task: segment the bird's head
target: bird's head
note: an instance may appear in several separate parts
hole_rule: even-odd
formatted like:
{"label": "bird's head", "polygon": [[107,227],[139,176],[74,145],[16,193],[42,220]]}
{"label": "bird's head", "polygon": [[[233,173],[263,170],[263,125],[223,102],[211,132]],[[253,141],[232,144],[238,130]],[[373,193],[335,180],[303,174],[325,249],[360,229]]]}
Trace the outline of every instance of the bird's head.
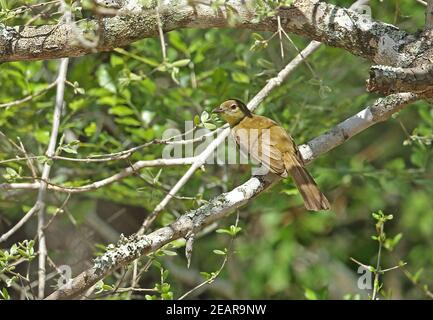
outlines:
{"label": "bird's head", "polygon": [[215,108],[212,112],[216,113],[220,113],[222,118],[232,126],[236,125],[238,123],[245,117],[252,117],[252,113],[243,102],[237,99],[229,99],[221,104],[219,107]]}

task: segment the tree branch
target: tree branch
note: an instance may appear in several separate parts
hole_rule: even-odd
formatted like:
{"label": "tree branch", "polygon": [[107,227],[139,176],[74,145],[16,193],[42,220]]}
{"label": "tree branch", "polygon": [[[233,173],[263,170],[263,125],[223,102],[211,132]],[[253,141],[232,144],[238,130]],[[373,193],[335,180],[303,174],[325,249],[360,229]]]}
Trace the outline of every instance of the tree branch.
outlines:
{"label": "tree branch", "polygon": [[355,135],[375,124],[386,120],[393,114],[399,111],[410,103],[420,99],[419,95],[412,93],[400,93],[396,94],[393,94],[386,97],[377,99],[372,105],[367,107],[356,114],[340,123],[327,132],[313,139],[307,143],[298,147],[304,159],[307,163],[312,161],[322,154],[326,153],[340,145]]}
{"label": "tree branch", "polygon": [[407,68],[403,68],[383,66],[373,66],[370,70],[370,77],[367,81],[367,90],[371,92],[378,92],[386,94],[398,92],[417,92],[419,93],[433,89],[433,65],[428,65],[426,66]]}
{"label": "tree branch", "polygon": [[[45,223],[45,200],[47,188],[47,182],[52,167],[52,163],[46,162],[43,167],[41,178],[42,180],[40,184],[36,204],[38,211],[38,221],[37,230],[39,250],[38,262],[38,298],[41,299],[45,297],[45,265],[47,252],[44,229]],[[66,77],[69,60],[68,58],[63,58],[60,63],[57,81],[56,101],[54,111],[52,128],[48,147],[46,153],[47,157],[50,157],[54,155],[56,148],[62,110],[64,102],[64,93]]]}
{"label": "tree branch", "polygon": [[[95,190],[104,187],[134,174],[138,171],[146,167],[152,167],[171,166],[192,164],[195,158],[191,156],[191,158],[158,159],[152,160],[144,160],[138,161],[117,173],[107,178],[85,185],[77,187],[70,187],[52,184],[53,183],[48,183],[47,189],[50,190],[67,193],[80,193]],[[0,184],[0,190],[27,189],[38,189],[42,182],[34,182],[32,183],[6,183]]]}
{"label": "tree branch", "polygon": [[[278,8],[278,14],[255,21],[257,3],[253,0],[228,0],[216,10],[211,7],[211,0],[200,1],[181,0],[177,1],[166,1],[158,8],[163,32],[185,28],[241,28],[259,31],[276,31],[278,26],[277,17],[280,17],[282,27],[287,31],[333,46],[343,48],[354,54],[371,60],[378,64],[407,66],[414,58],[414,54],[399,52],[405,44],[413,42],[415,38],[391,25],[380,22],[371,21],[368,16],[343,8],[316,0],[295,0],[292,5]],[[11,27],[0,24],[0,62],[22,60],[33,60],[80,56],[97,51],[108,51],[118,47],[125,46],[140,39],[159,36],[156,7],[144,8],[137,0],[126,0],[126,5],[120,9],[117,16],[79,21],[74,24],[61,23],[57,25],[29,26],[19,26]],[[77,31],[80,38],[99,37],[96,46],[91,48],[82,44],[77,38]],[[85,30],[79,26],[85,26]]]}

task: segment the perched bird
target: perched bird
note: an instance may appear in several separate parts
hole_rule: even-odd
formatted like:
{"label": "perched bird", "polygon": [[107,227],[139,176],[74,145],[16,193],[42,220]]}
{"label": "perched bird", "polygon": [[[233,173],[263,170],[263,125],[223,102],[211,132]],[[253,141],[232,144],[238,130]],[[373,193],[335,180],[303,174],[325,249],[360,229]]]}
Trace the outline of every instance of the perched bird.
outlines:
{"label": "perched bird", "polygon": [[319,189],[314,180],[305,168],[303,160],[293,139],[286,131],[273,120],[263,116],[255,115],[249,110],[243,102],[237,99],[231,99],[224,102],[217,108],[212,111],[215,113],[220,113],[222,118],[228,123],[232,129],[232,134],[241,151],[250,154],[251,158],[259,162],[271,172],[282,177],[291,176],[304,200],[305,207],[309,210],[316,211],[329,209],[330,205],[326,197]]}

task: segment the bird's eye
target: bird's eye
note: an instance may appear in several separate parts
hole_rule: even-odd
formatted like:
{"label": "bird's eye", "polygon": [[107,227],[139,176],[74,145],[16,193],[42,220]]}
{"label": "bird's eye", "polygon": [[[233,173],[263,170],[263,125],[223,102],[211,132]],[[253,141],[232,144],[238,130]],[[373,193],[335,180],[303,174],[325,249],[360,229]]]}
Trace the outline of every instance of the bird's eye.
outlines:
{"label": "bird's eye", "polygon": [[235,105],[231,105],[230,109],[231,108],[233,110],[234,110],[238,107]]}

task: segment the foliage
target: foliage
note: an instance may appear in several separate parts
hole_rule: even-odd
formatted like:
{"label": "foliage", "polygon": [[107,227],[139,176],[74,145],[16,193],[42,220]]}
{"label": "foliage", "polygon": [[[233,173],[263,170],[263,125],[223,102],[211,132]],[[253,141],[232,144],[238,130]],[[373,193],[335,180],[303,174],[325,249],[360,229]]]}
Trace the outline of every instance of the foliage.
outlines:
{"label": "foliage", "polygon": [[[230,258],[216,279],[227,282],[238,298],[327,299],[365,299],[368,293],[357,288],[357,267],[349,258],[354,257],[368,265],[374,265],[378,244],[370,239],[371,223],[370,212],[392,212],[393,220],[386,222],[387,232],[396,236],[380,240],[386,250],[395,249],[382,257],[382,265],[396,265],[402,259],[408,264],[403,268],[382,276],[383,288],[392,290],[392,298],[427,298],[424,285],[432,286],[433,178],[432,150],[433,108],[426,102],[418,102],[385,123],[374,126],[314,162],[309,169],[333,204],[332,212],[316,214],[306,213],[290,179],[285,180],[241,209],[239,226],[233,229],[229,220],[222,221],[219,229],[195,239],[190,272],[197,274],[203,270],[216,270],[228,252],[217,248],[226,248],[226,234],[237,235]],[[247,101],[298,52],[288,41],[283,39],[285,58],[280,58],[280,40],[268,33],[254,33],[244,30],[204,30],[186,29],[166,34],[167,59],[163,61],[159,39],[146,39],[108,53],[93,54],[71,59],[60,131],[64,136],[56,154],[60,156],[82,158],[121,151],[162,137],[164,131],[172,127],[184,132],[184,121],[194,121],[196,125],[209,129],[221,125],[208,113],[226,97],[236,97]],[[48,213],[57,217],[47,230],[50,256],[57,264],[71,264],[75,275],[97,250],[95,243],[111,243],[110,233],[132,234],[185,171],[184,167],[147,168],[112,185],[90,192],[73,194],[60,212],[65,195],[57,193],[49,198]],[[305,64],[297,69],[282,87],[274,91],[256,111],[277,120],[302,144],[367,106],[377,97],[366,93],[364,82],[368,72],[368,63],[339,49],[323,47],[307,60],[314,72]],[[0,109],[0,131],[16,144],[21,140],[28,154],[36,156],[34,163],[39,171],[44,162],[52,121],[55,91],[44,89],[57,77],[58,61],[25,61],[0,64],[0,104],[42,92],[32,100],[16,106]],[[249,177],[250,171],[246,165],[227,166],[207,165],[204,171],[198,170],[179,195],[184,197],[173,199],[157,221],[155,227],[169,224],[180,214],[197,207],[204,201],[238,185]],[[111,176],[136,161],[160,158],[164,145],[155,144],[131,154],[130,158],[105,162],[76,162],[57,160],[53,161],[52,184],[78,186]],[[155,289],[150,293],[120,294],[118,298],[170,299],[179,297],[193,286],[179,269],[185,271],[186,261],[181,255],[173,256],[162,251],[150,258],[155,262],[140,279],[140,287]],[[34,256],[32,240],[16,245],[11,243],[34,238],[34,228],[22,228],[0,253],[0,293],[3,299],[20,297],[9,285],[18,280],[10,273],[11,263],[21,258],[30,263]],[[416,2],[395,1],[373,2],[373,17],[413,31],[422,25],[424,8]],[[0,235],[10,229],[34,203],[36,192],[8,192],[0,191]],[[2,160],[25,156],[7,139],[0,136],[0,182],[29,182],[32,174],[25,161],[1,163]],[[26,21],[31,13],[14,17],[9,9],[21,6],[25,1],[1,1],[3,23],[14,24]],[[96,293],[102,294],[113,291],[121,275],[114,274],[99,284]],[[201,299],[225,297],[223,291],[211,291],[211,287],[198,295]],[[91,222],[95,213],[103,218],[98,230]],[[293,42],[302,49],[308,42],[293,35]],[[28,271],[23,262],[15,271],[24,274]],[[32,263],[29,270],[33,277],[37,272],[37,265]],[[173,250],[183,250],[184,243],[177,243]],[[333,1],[347,7],[351,1]],[[144,258],[139,260],[139,268],[146,264]],[[46,23],[42,16],[34,24]]]}

